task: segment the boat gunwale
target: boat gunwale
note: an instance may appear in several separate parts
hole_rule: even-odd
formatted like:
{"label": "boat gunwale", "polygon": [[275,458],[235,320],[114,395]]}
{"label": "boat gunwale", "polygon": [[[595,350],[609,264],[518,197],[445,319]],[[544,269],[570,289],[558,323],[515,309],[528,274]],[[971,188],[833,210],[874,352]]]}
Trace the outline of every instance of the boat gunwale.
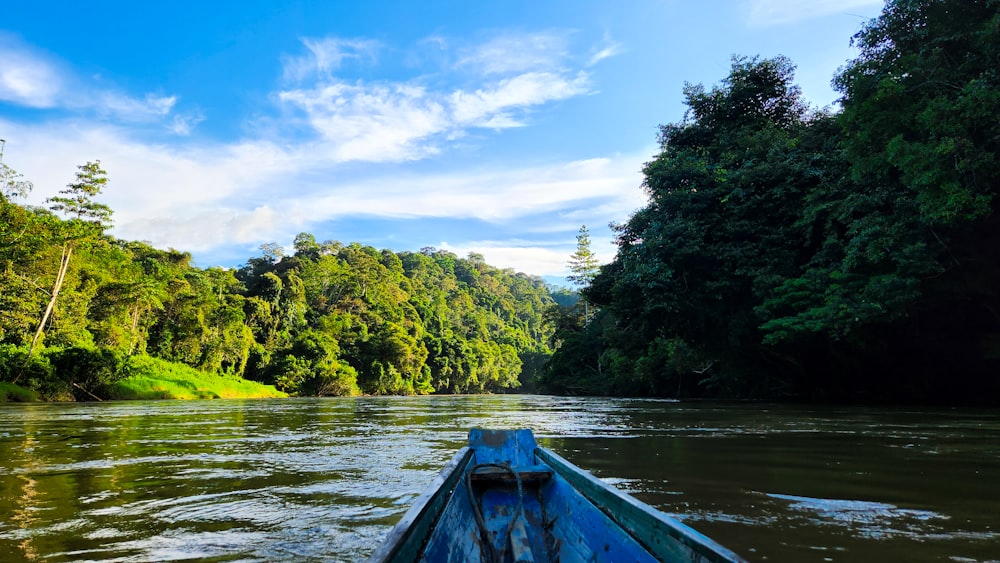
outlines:
{"label": "boat gunwale", "polygon": [[[650,542],[647,536],[652,532],[666,533],[670,538],[702,559],[690,559],[712,563],[745,563],[745,559],[710,538],[666,514],[601,480],[546,448],[539,446],[535,450],[536,457],[567,482],[573,488],[641,544],[653,555],[663,561],[669,561],[676,557],[676,551],[671,549],[669,544],[661,542]],[[625,510],[626,515],[617,513],[609,507],[609,500]]]}

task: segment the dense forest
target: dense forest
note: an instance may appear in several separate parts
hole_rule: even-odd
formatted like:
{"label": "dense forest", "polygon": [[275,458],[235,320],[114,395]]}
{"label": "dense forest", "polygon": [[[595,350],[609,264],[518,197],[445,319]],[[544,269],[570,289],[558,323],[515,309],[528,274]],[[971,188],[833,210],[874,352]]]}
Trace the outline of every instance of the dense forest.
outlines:
{"label": "dense forest", "polygon": [[563,323],[557,337],[562,340],[545,377],[554,392],[868,402],[998,402],[1000,396],[1000,228],[997,197],[1000,166],[1000,0],[894,0],[852,39],[860,54],[839,71],[833,81],[841,95],[839,111],[810,108],[793,82],[793,63],[783,58],[734,58],[730,75],[712,89],[688,84],[684,90],[688,109],[685,120],[660,127],[660,153],[643,167],[649,203],[616,229],[618,253],[582,293],[598,311],[589,322]]}
{"label": "dense forest", "polygon": [[542,279],[491,267],[477,254],[463,258],[432,248],[399,254],[358,244],[318,243],[311,234],[300,233],[289,256],[276,243],[262,246],[263,253],[238,269],[195,268],[188,253],[115,239],[106,233],[113,211],[96,200],[109,177],[97,161],[80,166],[76,181],[50,200],[48,208],[19,205],[16,200],[33,188],[13,168],[3,165],[3,189],[0,208],[0,380],[38,393],[42,398],[91,400],[104,397],[110,384],[128,376],[149,357],[193,367],[204,372],[263,382],[288,393],[314,395],[458,393],[494,392],[532,385],[550,351],[551,328],[544,314],[555,305]]}
{"label": "dense forest", "polygon": [[460,393],[539,390],[552,393],[858,402],[999,402],[1000,398],[1000,220],[997,197],[1000,163],[1000,0],[893,0],[852,39],[860,54],[832,78],[841,95],[839,109],[809,107],[794,82],[794,64],[785,58],[734,57],[730,75],[713,87],[685,85],[686,117],[660,128],[660,152],[643,167],[649,203],[616,229],[617,256],[598,270],[585,228],[569,264],[581,294],[544,285],[542,279],[491,267],[475,253],[463,259],[445,251],[394,252],[298,235],[290,252],[272,243],[238,269],[197,268],[187,253],[109,237],[112,210],[96,201],[108,176],[97,161],[81,165],[76,179],[44,209],[17,203],[33,186],[4,163],[0,174],[0,384],[17,384],[48,398],[99,398],[110,383],[128,377],[143,358],[270,384],[287,393],[307,395]]}

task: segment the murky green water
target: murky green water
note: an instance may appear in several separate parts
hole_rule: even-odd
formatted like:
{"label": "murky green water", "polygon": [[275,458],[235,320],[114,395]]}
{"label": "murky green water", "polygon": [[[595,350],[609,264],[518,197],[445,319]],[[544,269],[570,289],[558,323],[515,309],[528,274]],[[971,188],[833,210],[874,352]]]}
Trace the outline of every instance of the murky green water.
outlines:
{"label": "murky green water", "polygon": [[681,404],[661,401],[493,396],[303,400],[0,405],[0,561],[362,561],[464,440],[468,427],[532,427],[543,445],[691,525],[753,561],[790,562],[859,561],[1000,561],[1000,411],[847,409]]}

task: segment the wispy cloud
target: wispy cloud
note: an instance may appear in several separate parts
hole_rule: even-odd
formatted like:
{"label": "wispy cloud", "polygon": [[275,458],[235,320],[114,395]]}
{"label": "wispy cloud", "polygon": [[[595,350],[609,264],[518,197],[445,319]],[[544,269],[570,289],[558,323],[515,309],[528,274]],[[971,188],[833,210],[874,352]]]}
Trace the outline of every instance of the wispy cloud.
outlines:
{"label": "wispy cloud", "polygon": [[293,90],[280,92],[279,100],[302,111],[307,122],[327,142],[324,151],[332,162],[361,161],[396,161],[417,159],[436,151],[433,146],[419,146],[416,142],[449,129],[449,121],[443,106],[422,88],[405,84],[365,86],[342,83],[332,83],[308,90]]}
{"label": "wispy cloud", "polygon": [[159,96],[148,94],[142,99],[138,99],[116,92],[98,92],[92,98],[88,96],[78,98],[69,102],[76,105],[93,107],[101,114],[114,117],[123,121],[142,122],[157,120],[171,113],[177,101],[177,96]]}
{"label": "wispy cloud", "polygon": [[31,52],[0,35],[0,97],[0,101],[33,108],[49,108],[55,106],[62,87],[61,80],[54,66],[40,56]]}
{"label": "wispy cloud", "polygon": [[[311,85],[282,90],[276,98],[324,141],[322,149],[332,161],[400,161],[420,159],[441,152],[441,142],[463,137],[470,128],[502,129],[523,126],[525,116],[532,108],[590,92],[589,75],[581,70],[568,70],[559,65],[565,57],[565,38],[552,34],[523,34],[498,37],[477,48],[464,48],[459,62],[452,68],[463,69],[471,66],[487,77],[471,88],[434,88],[421,76],[403,80],[369,83],[359,80],[350,81],[320,72]],[[336,70],[342,59],[374,48],[373,43],[326,38],[322,40],[304,40],[308,53],[285,61],[285,75],[303,81],[309,74],[306,69]],[[443,49],[448,43],[442,38],[437,38],[433,45]]]}
{"label": "wispy cloud", "polygon": [[[204,252],[236,245],[254,247],[262,242],[290,240],[294,234],[329,222],[352,217],[469,219],[492,223],[520,223],[522,232],[543,231],[574,233],[580,224],[601,225],[609,219],[622,220],[644,203],[639,170],[648,153],[547,164],[522,168],[456,169],[430,174],[387,172],[334,180],[337,169],[307,146],[283,147],[263,142],[166,148],[136,140],[121,128],[55,121],[44,127],[29,127],[0,120],[0,130],[17,141],[17,169],[36,184],[30,202],[39,204],[71,180],[76,164],[100,158],[111,179],[100,199],[115,210],[115,234],[123,239],[148,241],[157,246]],[[533,273],[559,273],[567,253],[564,248],[552,249],[555,254],[524,250],[531,242],[496,244],[483,254],[498,264]],[[515,257],[543,259],[556,269],[538,269]],[[449,241],[454,245],[470,246],[466,241]],[[472,250],[485,248],[479,242]]]}
{"label": "wispy cloud", "polygon": [[302,43],[306,48],[308,53],[298,56],[284,56],[283,61],[284,79],[288,81],[299,81],[311,78],[328,78],[335,71],[340,69],[345,60],[366,60],[372,62],[376,60],[378,51],[381,47],[380,43],[372,40],[352,39],[346,39],[334,37],[302,38]]}
{"label": "wispy cloud", "polygon": [[467,126],[501,128],[521,125],[509,112],[553,101],[561,100],[587,93],[589,89],[587,74],[581,71],[574,76],[564,74],[545,72],[529,72],[502,80],[495,84],[470,92],[458,90],[448,96],[453,125],[459,127]]}
{"label": "wispy cloud", "polygon": [[543,70],[556,70],[562,67],[569,55],[569,44],[566,32],[541,32],[537,33],[507,33],[496,36],[483,44],[462,48],[456,63],[456,68],[470,70],[485,75],[498,75]]}
{"label": "wispy cloud", "polygon": [[[579,224],[624,219],[643,202],[639,169],[649,154],[559,161],[523,166],[453,165],[446,170],[436,166],[363,166],[357,163],[426,159],[476,130],[530,126],[530,115],[549,104],[592,92],[586,54],[573,60],[563,39],[554,34],[528,34],[513,59],[503,63],[498,50],[514,35],[491,39],[480,48],[453,48],[445,37],[423,46],[441,51],[432,70],[414,68],[415,76],[376,81],[345,77],[347,59],[376,63],[380,44],[361,40],[303,39],[303,55],[285,59],[280,89],[273,93],[274,107],[261,109],[269,133],[232,141],[183,140],[168,145],[144,138],[151,122],[184,136],[207,116],[195,111],[179,111],[181,97],[163,94],[131,95],[90,83],[82,87],[56,86],[47,94],[30,98],[63,110],[56,117],[30,122],[0,121],[0,131],[17,142],[17,169],[36,184],[29,203],[39,204],[71,180],[77,164],[100,158],[111,179],[100,200],[115,209],[115,236],[202,253],[283,240],[327,223],[360,217],[464,220],[486,225],[512,224],[523,233],[564,234],[569,244]],[[562,272],[567,249],[525,241],[448,241],[451,245],[472,246],[497,264],[535,273]],[[50,84],[85,84],[81,78],[50,64]],[[614,48],[606,43],[591,54]]]}
{"label": "wispy cloud", "polygon": [[192,126],[200,121],[195,114],[177,116],[175,112],[178,96],[150,94],[138,97],[104,87],[65,69],[63,64],[4,36],[0,36],[0,101],[24,107],[44,109],[65,109],[82,113],[88,113],[103,120],[131,123],[151,123],[162,122],[167,129],[182,134],[188,134]]}
{"label": "wispy cloud", "polygon": [[620,43],[614,41],[606,33],[602,44],[592,49],[592,53],[588,61],[586,66],[593,66],[601,61],[618,55],[624,52],[624,46]]}
{"label": "wispy cloud", "polygon": [[884,4],[884,0],[811,0],[807,1],[797,0],[748,0],[749,24],[761,26],[787,24],[815,18],[837,14],[848,14],[851,9],[862,8],[867,8]]}
{"label": "wispy cloud", "polygon": [[439,217],[444,218],[466,218],[497,222],[561,211],[579,206],[596,206],[611,203],[622,218],[644,201],[641,189],[640,162],[649,155],[594,159],[511,169],[457,170],[444,173],[417,175],[378,176],[356,181],[346,181],[335,186],[299,184],[306,194],[284,200],[284,210],[292,216],[311,214],[326,220],[355,215],[407,218]]}
{"label": "wispy cloud", "polygon": [[200,113],[192,113],[185,115],[177,115],[173,116],[173,120],[167,125],[168,129],[175,134],[181,136],[186,136],[190,134],[195,126],[205,120],[205,116]]}

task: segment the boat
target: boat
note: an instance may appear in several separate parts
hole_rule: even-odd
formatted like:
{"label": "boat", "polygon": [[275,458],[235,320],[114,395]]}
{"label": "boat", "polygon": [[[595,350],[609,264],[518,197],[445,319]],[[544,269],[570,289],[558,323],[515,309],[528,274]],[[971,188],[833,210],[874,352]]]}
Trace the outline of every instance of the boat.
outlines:
{"label": "boat", "polygon": [[690,562],[695,563],[744,562],[741,557],[706,536],[589,474],[546,448],[538,447],[530,429],[506,430],[471,429],[467,445],[459,450],[389,533],[384,542],[369,559],[369,563],[404,562],[484,562],[488,563],[553,562]]}

